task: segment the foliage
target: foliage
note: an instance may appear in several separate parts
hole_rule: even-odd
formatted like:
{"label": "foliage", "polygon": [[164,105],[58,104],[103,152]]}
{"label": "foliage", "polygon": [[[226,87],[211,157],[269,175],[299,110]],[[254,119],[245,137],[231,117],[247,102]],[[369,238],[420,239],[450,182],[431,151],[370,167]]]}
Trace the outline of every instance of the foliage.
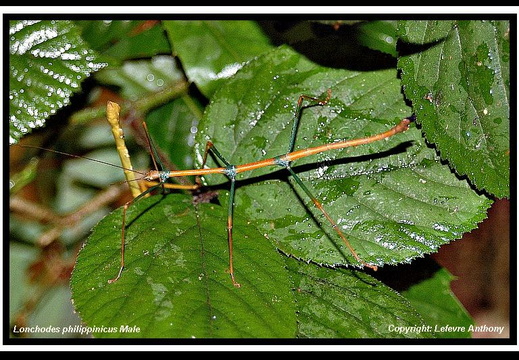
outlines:
{"label": "foliage", "polygon": [[[400,39],[410,47],[421,46],[425,49],[419,52],[412,52],[399,58],[399,67],[402,71],[402,79],[405,85],[405,94],[412,102],[420,123],[430,142],[434,143],[441,155],[460,176],[466,175],[477,188],[499,197],[509,197],[510,159],[509,122],[505,120],[509,117],[510,79],[509,60],[510,54],[509,23],[501,21],[422,21],[420,22],[404,22],[400,28]],[[472,158],[470,162],[466,161],[467,157]]]}
{"label": "foliage", "polygon": [[[484,219],[491,201],[488,195],[509,197],[509,22],[452,21],[434,22],[400,21],[357,22],[350,24],[302,23],[317,49],[305,53],[299,43],[276,45],[281,42],[261,21],[94,21],[10,22],[14,42],[38,36],[38,44],[23,52],[11,43],[11,98],[24,100],[11,102],[11,142],[18,141],[34,119],[23,104],[38,110],[40,127],[50,120],[49,102],[56,108],[65,106],[84,78],[94,72],[95,86],[112,89],[121,99],[124,114],[145,116],[152,138],[169,160],[170,169],[201,166],[206,142],[210,140],[231,164],[242,164],[286,153],[298,97],[302,94],[321,97],[331,88],[331,100],[325,105],[304,108],[297,136],[296,149],[377,134],[415,113],[416,121],[407,132],[373,144],[329,152],[295,161],[292,167],[335,220],[363,259],[379,266],[407,263],[437,251],[440,246],[460,238]],[[327,221],[284,170],[270,167],[243,173],[238,177],[234,216],[234,249],[236,277],[243,287],[234,288],[228,274],[227,218],[228,178],[214,175],[203,177],[211,202],[182,192],[138,200],[128,210],[126,237],[126,265],[120,280],[108,285],[119,269],[122,209],[114,210],[96,225],[78,256],[70,282],[75,310],[96,337],[235,338],[376,338],[453,336],[432,331],[403,332],[394,330],[438,324],[441,313],[443,322],[467,326],[471,321],[449,291],[450,275],[441,270],[433,280],[422,281],[401,294],[377,279],[374,273],[362,270]],[[378,54],[367,65],[351,64],[340,50],[332,56],[340,66],[321,63],[315,53],[341,38],[347,39],[357,55]],[[54,94],[65,94],[59,99],[29,96],[17,85],[32,80]],[[49,64],[49,51],[57,40],[72,44]],[[57,75],[58,82],[44,80],[41,61]],[[422,306],[427,298],[435,298],[434,307]],[[72,116],[89,118],[91,109]],[[216,159],[209,159],[208,166],[220,166]]]}

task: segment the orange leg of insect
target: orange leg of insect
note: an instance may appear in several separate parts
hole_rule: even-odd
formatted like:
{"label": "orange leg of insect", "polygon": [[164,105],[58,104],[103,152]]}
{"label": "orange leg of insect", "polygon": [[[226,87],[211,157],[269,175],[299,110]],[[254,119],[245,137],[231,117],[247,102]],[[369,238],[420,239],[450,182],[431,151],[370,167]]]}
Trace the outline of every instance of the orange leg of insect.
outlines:
{"label": "orange leg of insect", "polygon": [[[233,217],[234,205],[235,183],[236,175],[235,166],[231,165],[220,153],[214,146],[212,142],[208,141],[205,148],[203,159],[202,168],[205,166],[209,151],[210,151],[227,166],[223,168],[223,172],[231,181],[229,196],[229,200],[227,222],[228,251],[229,255],[229,271],[232,283],[235,287],[239,287],[242,285],[235,280],[233,260]],[[197,177],[196,183],[199,184],[200,182],[199,178]]]}
{"label": "orange leg of insect", "polygon": [[234,203],[235,182],[235,178],[231,178],[231,187],[229,199],[229,205],[227,221],[228,246],[229,260],[229,271],[232,283],[236,287],[241,287],[241,284],[236,281],[235,279],[233,261],[233,213]]}
{"label": "orange leg of insect", "polygon": [[198,185],[185,185],[165,183],[143,180],[141,186],[142,187],[146,188],[141,194],[129,201],[123,205],[122,223],[121,236],[121,246],[120,267],[118,273],[116,277],[109,280],[108,279],[108,283],[113,283],[117,281],[121,276],[125,265],[125,239],[126,223],[127,211],[130,206],[139,199],[148,195],[150,192],[159,187],[174,189],[193,190],[198,188]]}
{"label": "orange leg of insect", "polygon": [[318,210],[319,209],[332,226],[343,242],[349,250],[354,258],[360,263],[365,266],[370,268],[375,271],[379,268],[375,265],[372,265],[362,260],[353,247],[347,239],[339,228],[337,224],[330,216],[325,210],[323,206],[317,198],[312,194],[308,188],[302,181],[297,174],[293,171],[288,162],[279,161],[281,162],[277,165],[284,166],[288,170],[296,182],[301,188],[309,197]]}
{"label": "orange leg of insect", "polygon": [[121,276],[125,265],[125,239],[126,217],[126,212],[131,203],[136,199],[133,199],[125,204],[123,207],[122,225],[121,234],[120,263],[120,267],[118,273],[116,277],[108,280],[108,283],[113,283],[117,281]]}
{"label": "orange leg of insect", "polygon": [[370,268],[375,271],[379,268],[375,265],[368,264],[368,263],[361,259],[353,247],[339,228],[337,224],[330,216],[325,210],[320,202],[316,198],[312,198],[312,201],[316,207],[320,210],[332,226],[343,242],[349,250],[355,259],[364,266]]}

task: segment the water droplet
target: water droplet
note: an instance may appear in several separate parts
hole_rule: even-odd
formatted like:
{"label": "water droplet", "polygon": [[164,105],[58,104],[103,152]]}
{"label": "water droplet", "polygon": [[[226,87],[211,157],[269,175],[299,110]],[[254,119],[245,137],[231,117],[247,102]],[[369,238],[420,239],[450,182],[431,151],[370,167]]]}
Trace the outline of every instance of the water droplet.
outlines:
{"label": "water droplet", "polygon": [[445,232],[449,232],[450,231],[449,227],[444,224],[442,224],[436,223],[432,225],[433,229]]}
{"label": "water droplet", "polygon": [[319,179],[324,177],[325,173],[328,168],[328,166],[324,165],[325,166],[320,166],[317,170],[317,175],[316,175]]}

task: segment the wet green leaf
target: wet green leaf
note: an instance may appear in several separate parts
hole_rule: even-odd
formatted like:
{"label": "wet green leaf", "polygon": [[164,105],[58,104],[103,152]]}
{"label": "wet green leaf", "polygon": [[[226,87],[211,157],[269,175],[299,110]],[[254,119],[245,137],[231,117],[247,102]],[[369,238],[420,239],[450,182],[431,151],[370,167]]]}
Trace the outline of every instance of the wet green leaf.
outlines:
{"label": "wet green leaf", "polygon": [[509,103],[510,67],[509,63],[510,53],[510,25],[508,21],[409,21],[400,23],[399,28],[401,39],[407,45],[398,65],[402,72],[402,79],[406,97],[412,101],[414,111],[428,141],[436,147],[440,154],[459,175],[466,176],[478,188],[499,197],[508,197],[510,181],[510,116]]}
{"label": "wet green leaf", "polygon": [[[106,217],[94,230],[78,257],[71,281],[74,306],[87,326],[114,328],[114,332],[94,331],[95,337],[153,337],[186,338],[293,337],[296,329],[295,308],[288,275],[283,261],[274,247],[239,215],[235,217],[234,267],[237,281],[241,283],[241,288],[234,287],[228,273],[229,268],[226,223],[226,210],[220,206],[206,203],[193,205],[191,196],[172,194],[165,197],[156,196],[138,201],[130,208],[126,236],[126,266],[121,278],[111,285],[106,282],[117,274],[120,262],[120,233],[122,216],[119,210]],[[124,331],[127,327],[140,329],[138,333]]]}
{"label": "wet green leaf", "polygon": [[9,143],[15,143],[25,134],[36,128],[42,127],[48,117],[70,102],[70,97],[81,89],[81,82],[92,73],[102,68],[105,64],[97,61],[97,56],[80,37],[79,31],[73,23],[65,20],[55,21],[43,21],[22,20],[9,22],[9,125]]}
{"label": "wet green leaf", "polygon": [[397,56],[397,52],[396,48],[397,42],[397,21],[370,21],[359,25],[358,36],[359,43],[372,49],[380,51],[391,55],[395,57]]}
{"label": "wet green leaf", "polygon": [[[293,162],[292,167],[338,225],[361,257],[367,262],[378,265],[403,263],[436,251],[440,246],[460,237],[465,232],[475,228],[478,222],[485,218],[490,201],[474,192],[465,181],[459,179],[437,158],[433,149],[428,148],[418,130],[413,127],[406,132],[386,140],[359,147],[327,152]],[[326,106],[308,108],[303,111],[297,136],[296,150],[346,139],[352,139],[376,134],[387,130],[409,115],[410,110],[405,104],[394,71],[357,72],[320,67],[289,49],[282,47],[245,66],[214,97],[200,125],[196,143],[198,160],[203,156],[205,142],[210,140],[230,164],[243,164],[287,153],[297,98],[302,94],[321,96],[330,88],[333,96]],[[237,178],[236,212],[245,215],[283,251],[296,257],[321,263],[359,265],[328,222],[307,196],[281,167],[273,166],[239,174]],[[204,177],[209,184],[225,184],[225,177]],[[219,199],[226,199],[228,194],[223,190]]]}
{"label": "wet green leaf", "polygon": [[366,274],[357,271],[342,269],[333,269],[307,264],[291,259],[286,259],[293,278],[298,310],[298,337],[307,338],[398,338],[402,337],[421,338],[428,338],[433,337],[429,331],[406,333],[398,330],[402,328],[426,326],[423,320],[414,308],[398,293]]}
{"label": "wet green leaf", "polygon": [[268,39],[262,32],[258,24],[253,21],[241,21],[237,20],[231,21],[180,21],[164,21],[164,27],[172,44],[174,53],[180,58],[189,80],[195,83],[202,93],[208,97],[230,77],[248,60],[272,48]]}

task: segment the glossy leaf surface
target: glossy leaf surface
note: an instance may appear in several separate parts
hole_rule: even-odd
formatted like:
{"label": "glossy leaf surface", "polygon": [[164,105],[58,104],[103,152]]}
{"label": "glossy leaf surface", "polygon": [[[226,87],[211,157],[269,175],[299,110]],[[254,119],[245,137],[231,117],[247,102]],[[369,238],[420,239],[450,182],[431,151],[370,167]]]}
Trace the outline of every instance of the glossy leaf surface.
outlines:
{"label": "glossy leaf surface", "polygon": [[[442,156],[459,175],[466,176],[477,188],[500,197],[508,197],[510,181],[510,112],[509,107],[510,87],[510,25],[508,21],[410,21],[401,23],[399,29],[403,41],[408,44],[410,54],[405,54],[398,60],[406,96],[412,101],[414,111],[428,141],[436,147]],[[465,161],[469,156],[472,161]],[[413,52],[413,49],[423,51]]]}
{"label": "glossy leaf surface", "polygon": [[[238,215],[235,220],[235,235],[238,240],[234,245],[236,276],[242,287],[235,289],[228,273],[228,250],[226,232],[226,213],[222,207],[210,204],[193,205],[189,196],[171,194],[165,197],[157,196],[141,200],[131,207],[126,239],[126,266],[121,278],[113,284],[106,282],[117,274],[120,261],[120,245],[121,211],[117,211],[104,219],[96,228],[79,255],[71,282],[75,307],[89,327],[100,324],[118,329],[112,333],[96,332],[96,337],[212,337],[293,337],[296,328],[295,307],[287,273],[277,251],[263,236]],[[139,333],[123,332],[124,326],[139,327]]]}
{"label": "glossy leaf surface", "polygon": [[61,108],[69,104],[71,95],[81,90],[81,82],[92,73],[102,68],[105,64],[97,61],[96,55],[81,38],[78,30],[72,22],[66,21],[35,21],[23,20],[9,22],[9,125],[10,143],[15,143],[25,134],[44,125],[47,118]]}
{"label": "glossy leaf surface", "polygon": [[[296,161],[291,165],[345,234],[363,260],[378,265],[406,262],[434,251],[441,245],[460,237],[463,232],[473,229],[485,216],[489,201],[472,190],[465,181],[460,181],[446,166],[442,165],[432,149],[427,147],[419,131],[414,127],[389,139],[355,148],[331,151]],[[197,134],[198,158],[202,157],[205,142],[210,140],[230,164],[242,164],[287,153],[297,99],[302,93],[322,97],[331,88],[332,97],[326,106],[306,108],[303,112],[297,135],[296,149],[373,135],[387,130],[409,114],[393,71],[379,71],[366,73],[320,67],[287,48],[280,48],[247,65],[223,88],[215,95]],[[236,211],[247,216],[285,253],[317,263],[358,265],[326,220],[296,183],[290,181],[287,172],[276,165],[238,175]],[[211,184],[225,183],[226,178],[214,176],[205,178]]]}

